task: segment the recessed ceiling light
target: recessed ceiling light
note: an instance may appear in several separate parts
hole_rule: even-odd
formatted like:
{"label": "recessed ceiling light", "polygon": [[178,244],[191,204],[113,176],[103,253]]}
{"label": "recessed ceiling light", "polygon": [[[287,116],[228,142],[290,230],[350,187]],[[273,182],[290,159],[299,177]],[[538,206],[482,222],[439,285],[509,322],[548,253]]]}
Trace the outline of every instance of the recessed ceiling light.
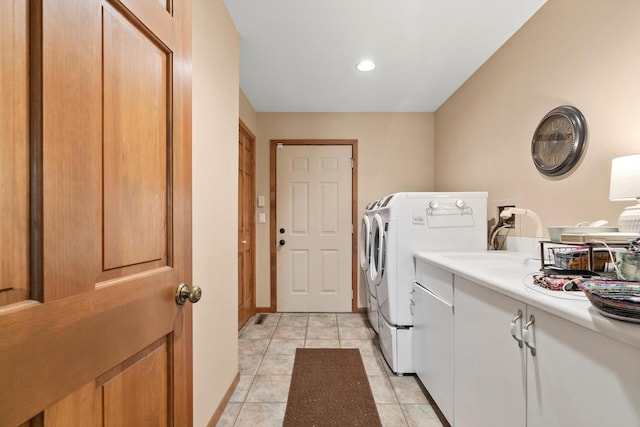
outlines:
{"label": "recessed ceiling light", "polygon": [[360,71],[364,72],[373,70],[375,68],[375,64],[373,61],[369,60],[362,60],[361,62],[357,64],[356,68]]}

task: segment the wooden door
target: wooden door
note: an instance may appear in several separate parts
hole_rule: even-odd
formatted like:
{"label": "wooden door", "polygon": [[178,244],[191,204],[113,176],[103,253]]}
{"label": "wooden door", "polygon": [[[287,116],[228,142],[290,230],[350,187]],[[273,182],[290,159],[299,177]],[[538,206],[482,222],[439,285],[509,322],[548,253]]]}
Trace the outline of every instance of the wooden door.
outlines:
{"label": "wooden door", "polygon": [[352,215],[352,147],[348,145],[283,145],[277,149],[277,234],[278,248],[277,262],[278,306],[279,311],[306,312],[350,312],[352,307],[352,238],[353,234]]}
{"label": "wooden door", "polygon": [[255,183],[254,179],[255,163],[255,137],[244,124],[240,121],[239,132],[239,144],[238,199],[239,203],[238,224],[238,328],[240,329],[256,311],[255,294]]}
{"label": "wooden door", "polygon": [[[2,214],[0,231],[17,224],[14,240],[19,243],[8,269],[15,272],[0,276],[0,290],[15,287],[5,280],[22,280],[29,292],[21,302],[8,301],[0,310],[0,426],[20,425],[35,417],[42,426],[119,425],[192,425],[191,305],[177,305],[175,296],[178,283],[191,281],[191,198],[190,2],[131,0],[2,0],[2,70],[14,68],[13,76],[27,95],[5,96],[0,97],[3,112],[17,107],[11,134],[12,160],[5,158],[5,141],[2,145],[3,168],[7,162],[13,172],[2,176],[2,189],[12,188],[20,205],[26,202],[28,213],[18,205],[11,216]],[[19,242],[27,242],[25,256]],[[29,132],[21,131],[26,122]]]}

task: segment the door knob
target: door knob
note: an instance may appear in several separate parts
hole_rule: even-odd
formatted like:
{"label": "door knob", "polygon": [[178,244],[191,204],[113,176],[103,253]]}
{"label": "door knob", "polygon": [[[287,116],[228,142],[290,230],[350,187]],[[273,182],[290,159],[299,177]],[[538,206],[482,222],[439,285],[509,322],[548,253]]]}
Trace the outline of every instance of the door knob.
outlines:
{"label": "door knob", "polygon": [[192,303],[197,303],[201,298],[202,294],[202,290],[198,286],[194,286],[192,290],[187,284],[182,283],[178,286],[175,299],[178,305],[184,305],[188,299]]}
{"label": "door knob", "polygon": [[246,244],[247,242],[247,240],[242,240],[241,242],[242,244]]}
{"label": "door knob", "polygon": [[284,239],[281,239],[279,242],[280,245],[283,246],[284,246],[286,242],[285,241]]}

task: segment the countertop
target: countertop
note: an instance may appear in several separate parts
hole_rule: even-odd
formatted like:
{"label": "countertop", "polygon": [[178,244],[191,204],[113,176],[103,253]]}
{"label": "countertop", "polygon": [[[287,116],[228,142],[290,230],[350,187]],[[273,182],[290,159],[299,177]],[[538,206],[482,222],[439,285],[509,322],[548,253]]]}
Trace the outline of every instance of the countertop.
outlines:
{"label": "countertop", "polygon": [[533,285],[533,275],[540,273],[540,259],[536,260],[523,253],[507,251],[453,252],[419,252],[414,253],[415,258],[439,267],[498,292],[602,334],[640,350],[640,324],[612,319],[604,316],[597,311],[582,292],[572,292],[552,291]]}

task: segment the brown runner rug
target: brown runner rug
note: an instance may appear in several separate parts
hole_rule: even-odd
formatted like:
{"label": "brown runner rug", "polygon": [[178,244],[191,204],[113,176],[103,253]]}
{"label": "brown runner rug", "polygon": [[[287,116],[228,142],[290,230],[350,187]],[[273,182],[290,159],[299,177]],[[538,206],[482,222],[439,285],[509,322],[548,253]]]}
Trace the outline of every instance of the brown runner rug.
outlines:
{"label": "brown runner rug", "polygon": [[364,366],[358,349],[331,349],[297,348],[295,357],[291,382],[283,425],[287,427],[316,426],[382,426],[369,384]]}

